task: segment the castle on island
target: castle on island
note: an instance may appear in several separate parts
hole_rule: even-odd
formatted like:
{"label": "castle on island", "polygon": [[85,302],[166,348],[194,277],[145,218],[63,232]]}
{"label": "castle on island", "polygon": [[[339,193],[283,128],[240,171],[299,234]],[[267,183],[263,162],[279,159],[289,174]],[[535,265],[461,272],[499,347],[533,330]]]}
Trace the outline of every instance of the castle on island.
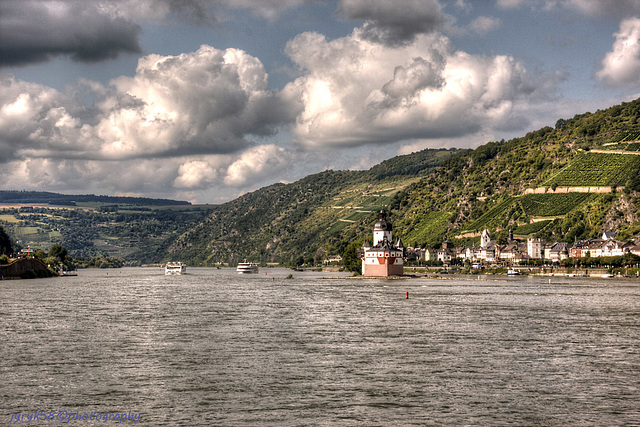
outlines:
{"label": "castle on island", "polygon": [[403,266],[404,250],[402,241],[398,238],[394,244],[392,237],[392,224],[386,220],[386,215],[384,211],[380,211],[378,222],[375,223],[373,231],[373,246],[369,241],[365,241],[359,252],[360,258],[362,262],[362,275],[378,277],[399,276],[403,276]]}

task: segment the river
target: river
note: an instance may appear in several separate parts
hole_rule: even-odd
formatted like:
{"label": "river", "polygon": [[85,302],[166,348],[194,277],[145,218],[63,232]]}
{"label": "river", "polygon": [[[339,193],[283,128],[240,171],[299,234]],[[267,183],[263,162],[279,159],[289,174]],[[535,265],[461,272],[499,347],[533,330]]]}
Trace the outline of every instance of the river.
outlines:
{"label": "river", "polygon": [[[108,270],[81,270],[77,277],[0,282],[0,424],[27,425],[27,416],[50,417],[79,426],[101,413],[106,425],[116,423],[161,426],[211,426],[512,425],[565,426],[640,425],[640,282],[636,279],[554,278],[479,278],[383,280],[346,278],[342,273],[293,272],[285,269],[261,269],[258,275],[238,275],[231,269],[190,269],[184,276],[166,276],[157,268],[128,268]],[[34,425],[50,425],[39,417]]]}

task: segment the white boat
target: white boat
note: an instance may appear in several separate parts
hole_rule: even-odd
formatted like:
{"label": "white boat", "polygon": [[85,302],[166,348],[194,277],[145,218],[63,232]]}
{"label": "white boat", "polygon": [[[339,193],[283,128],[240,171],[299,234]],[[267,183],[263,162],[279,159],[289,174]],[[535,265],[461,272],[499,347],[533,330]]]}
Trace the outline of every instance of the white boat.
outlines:
{"label": "white boat", "polygon": [[603,278],[611,278],[616,277],[612,274],[610,273],[606,273],[601,276]]}
{"label": "white boat", "polygon": [[165,265],[165,275],[177,275],[184,274],[186,271],[186,266],[184,263],[180,262],[167,262]]}
{"label": "white boat", "polygon": [[507,273],[507,275],[512,276],[516,275],[520,275],[520,272],[514,269],[509,269]]}
{"label": "white boat", "polygon": [[258,273],[258,264],[250,262],[241,262],[243,263],[239,263],[237,267],[236,272],[241,274],[254,273]]}
{"label": "white boat", "polygon": [[58,273],[60,277],[77,276],[78,274],[76,270],[65,270],[63,264],[60,264]]}

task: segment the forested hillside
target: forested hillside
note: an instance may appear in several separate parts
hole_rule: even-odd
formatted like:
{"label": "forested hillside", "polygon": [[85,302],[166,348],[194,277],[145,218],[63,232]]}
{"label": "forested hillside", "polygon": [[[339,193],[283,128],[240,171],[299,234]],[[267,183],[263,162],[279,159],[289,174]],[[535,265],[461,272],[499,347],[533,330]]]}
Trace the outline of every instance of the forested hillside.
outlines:
{"label": "forested hillside", "polygon": [[523,236],[539,236],[548,240],[569,241],[598,236],[604,231],[620,231],[619,237],[630,239],[640,232],[637,222],[640,178],[640,99],[593,113],[580,114],[570,119],[559,119],[553,127],[546,127],[519,138],[488,143],[474,150],[428,150],[391,159],[367,171],[328,171],[307,177],[293,184],[269,186],[220,206],[202,222],[178,238],[170,248],[167,256],[206,265],[222,262],[234,263],[244,259],[291,264],[320,261],[328,254],[340,254],[348,243],[368,238],[378,210],[387,209],[396,234],[409,246],[437,246],[444,238],[461,242],[477,240],[478,233],[486,227],[499,238],[505,238],[509,229]]}
{"label": "forested hillside", "polygon": [[90,203],[130,205],[139,206],[172,206],[191,205],[186,201],[179,201],[168,199],[158,199],[138,197],[113,196],[95,195],[91,194],[81,195],[70,195],[50,192],[30,191],[18,191],[0,190],[0,203],[40,204],[44,203],[54,205],[76,206],[79,203]]}
{"label": "forested hillside", "polygon": [[245,259],[266,262],[279,262],[290,265],[298,264],[301,257],[305,262],[322,261],[327,254],[340,253],[351,240],[359,237],[376,212],[386,207],[397,192],[428,174],[444,160],[459,154],[459,150],[442,150],[426,150],[419,153],[394,158],[380,164],[367,171],[327,171],[310,176],[291,184],[277,184],[266,187],[219,206],[207,219],[177,239],[170,249],[168,257],[206,265],[222,262],[236,263]]}

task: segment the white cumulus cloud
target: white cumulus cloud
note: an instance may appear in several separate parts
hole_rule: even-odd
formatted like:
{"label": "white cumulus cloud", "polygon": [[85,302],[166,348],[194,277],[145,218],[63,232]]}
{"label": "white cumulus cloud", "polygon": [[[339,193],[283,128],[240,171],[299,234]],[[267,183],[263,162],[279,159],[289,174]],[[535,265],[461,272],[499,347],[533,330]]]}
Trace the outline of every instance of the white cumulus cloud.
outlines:
{"label": "white cumulus cloud", "polygon": [[597,74],[598,78],[612,85],[640,84],[640,18],[634,17],[623,20],[620,25],[620,30],[615,35],[616,39],[612,47],[612,51],[607,53],[602,61],[602,68]]}
{"label": "white cumulus cloud", "polygon": [[199,160],[194,160],[182,164],[179,169],[179,176],[174,180],[174,185],[179,188],[194,188],[199,187],[206,183],[211,183],[217,178],[218,174],[217,172],[208,162]]}
{"label": "white cumulus cloud", "polygon": [[447,38],[438,34],[418,35],[412,43],[392,46],[380,44],[363,37],[357,28],[351,36],[329,41],[317,33],[303,33],[287,44],[286,51],[302,70],[303,75],[290,84],[286,89],[299,92],[304,106],[303,111],[299,114],[293,130],[299,144],[310,147],[362,145],[373,142],[393,142],[415,138],[431,138],[456,137],[477,132],[483,127],[502,126],[511,119],[519,102],[535,91],[536,87],[523,65],[508,56],[476,56],[455,50]]}
{"label": "white cumulus cloud", "polygon": [[156,155],[174,155],[184,153],[216,153],[238,151],[248,146],[246,135],[269,135],[274,133],[279,122],[287,119],[286,115],[279,116],[285,109],[279,108],[277,94],[267,89],[267,76],[261,61],[237,49],[218,50],[209,46],[202,46],[197,52],[175,56],[150,55],[140,59],[135,77],[121,77],[114,82],[116,92],[99,105],[106,116],[97,127],[99,137],[106,142],[101,146],[101,155],[110,158]]}
{"label": "white cumulus cloud", "polygon": [[228,167],[224,180],[224,184],[236,187],[241,187],[253,183],[270,176],[276,176],[291,160],[291,155],[284,149],[273,144],[269,144],[253,147],[244,152],[241,156]]}
{"label": "white cumulus cloud", "polygon": [[229,153],[243,150],[253,144],[252,139],[274,135],[281,125],[292,121],[296,113],[296,102],[268,89],[266,71],[258,59],[238,49],[220,50],[204,45],[198,51],[174,56],[149,55],[140,59],[134,77],[118,77],[108,88],[92,82],[84,84],[93,90],[96,108],[89,108],[72,97],[45,86],[20,81],[6,75],[0,79],[0,146],[16,157],[54,157],[96,159],[123,159]]}

